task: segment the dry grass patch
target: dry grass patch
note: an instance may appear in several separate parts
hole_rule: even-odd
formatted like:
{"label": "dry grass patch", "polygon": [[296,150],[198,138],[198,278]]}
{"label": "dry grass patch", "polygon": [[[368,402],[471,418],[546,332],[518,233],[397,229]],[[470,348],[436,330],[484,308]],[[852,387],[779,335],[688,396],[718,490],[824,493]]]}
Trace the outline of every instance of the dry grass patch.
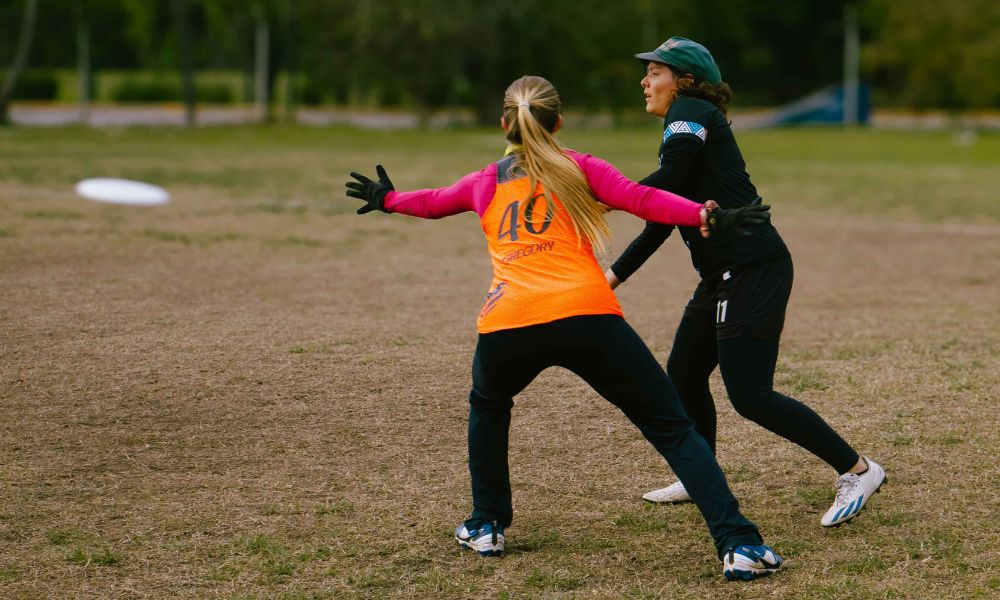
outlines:
{"label": "dry grass patch", "polygon": [[[383,161],[399,187],[445,183],[496,156],[498,136],[479,132],[420,134],[244,129],[194,132],[0,132],[0,596],[15,598],[739,598],[990,598],[1000,593],[994,564],[998,431],[1000,213],[977,207],[975,226],[938,218],[935,207],[853,213],[873,189],[894,185],[847,157],[815,148],[844,141],[836,132],[768,132],[746,136],[751,165],[809,162],[816,198],[770,193],[778,226],[793,250],[797,277],[776,382],[817,410],[858,447],[885,463],[891,481],[859,519],[830,531],[817,524],[832,497],[832,472],[809,455],[734,415],[717,381],[720,459],[743,506],[789,562],[785,573],[748,586],[723,582],[703,523],[693,506],[647,506],[638,497],[672,478],[666,466],[625,419],[569,373],[550,369],[517,399],[510,441],[516,517],[503,560],[483,560],[456,548],[450,532],[470,508],[464,437],[475,315],[490,278],[480,230],[470,215],[433,223],[383,215],[356,216],[340,192],[346,173]],[[680,244],[672,239],[619,294],[628,318],[661,359],[666,358],[680,311],[696,281]],[[93,205],[71,196],[73,178],[99,174],[155,176],[175,194],[172,203],[149,211]],[[649,161],[648,135],[580,133],[572,143],[623,162],[632,174]],[[1000,185],[1000,176],[971,157],[951,156],[946,168],[967,169],[974,185]],[[854,132],[861,140],[895,149],[924,142],[891,134]],[[824,203],[841,175],[865,180],[838,205]],[[642,224],[615,214],[616,247],[622,248]],[[776,169],[762,184],[804,192]],[[902,154],[915,173],[930,159],[913,150]],[[953,191],[951,182],[915,202]]]}

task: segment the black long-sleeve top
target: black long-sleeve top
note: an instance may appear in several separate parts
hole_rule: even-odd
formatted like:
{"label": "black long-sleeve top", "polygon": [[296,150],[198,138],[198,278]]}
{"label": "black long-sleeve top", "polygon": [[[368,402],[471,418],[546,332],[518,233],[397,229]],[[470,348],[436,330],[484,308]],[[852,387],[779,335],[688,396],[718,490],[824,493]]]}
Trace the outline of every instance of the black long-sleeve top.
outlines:
{"label": "black long-sleeve top", "polygon": [[[761,202],[746,170],[746,165],[725,115],[713,104],[704,100],[680,95],[671,105],[664,120],[664,135],[659,151],[659,168],[639,183],[670,191],[699,202],[714,200],[723,208],[736,208]],[[680,227],[680,233],[690,251],[693,264],[704,281],[710,281],[724,271],[745,264],[789,255],[788,250],[776,229],[769,224],[750,229],[748,235],[716,235],[706,239],[702,238],[697,227]],[[617,278],[624,282],[658,249],[671,233],[674,227],[648,221],[646,227],[611,267]]]}

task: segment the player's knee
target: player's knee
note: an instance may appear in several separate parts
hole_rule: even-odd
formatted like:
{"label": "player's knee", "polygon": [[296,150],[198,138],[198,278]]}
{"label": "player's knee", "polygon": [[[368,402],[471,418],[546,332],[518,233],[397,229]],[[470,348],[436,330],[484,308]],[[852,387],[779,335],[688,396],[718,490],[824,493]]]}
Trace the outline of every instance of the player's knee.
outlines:
{"label": "player's knee", "polygon": [[474,387],[470,392],[469,399],[470,405],[475,408],[480,410],[495,411],[510,411],[513,405],[512,397],[487,391],[480,390]]}
{"label": "player's knee", "polygon": [[672,354],[667,361],[666,370],[668,375],[678,390],[697,390],[708,387],[709,378],[715,367],[714,364],[708,364],[701,361],[693,361],[686,357]]}
{"label": "player's knee", "polygon": [[693,372],[692,366],[688,360],[671,355],[666,366],[666,371],[669,377],[678,391],[682,391],[688,388],[696,380],[696,376]]}
{"label": "player's knee", "polygon": [[727,390],[732,404],[737,413],[744,418],[754,421],[758,420],[767,413],[768,409],[771,390],[767,389],[756,389],[745,386],[727,386]]}
{"label": "player's knee", "polygon": [[649,442],[661,452],[671,452],[681,447],[695,431],[694,422],[687,418],[679,418],[668,421],[658,422],[651,426],[641,426],[640,430]]}

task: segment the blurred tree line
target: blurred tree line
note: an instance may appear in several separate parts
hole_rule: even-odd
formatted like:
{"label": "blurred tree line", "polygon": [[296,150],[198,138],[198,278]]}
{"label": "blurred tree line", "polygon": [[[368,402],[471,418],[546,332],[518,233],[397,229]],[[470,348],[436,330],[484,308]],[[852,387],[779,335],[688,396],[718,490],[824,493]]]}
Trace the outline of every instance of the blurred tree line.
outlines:
{"label": "blurred tree line", "polygon": [[[841,78],[843,70],[843,17],[845,4],[853,1],[860,8],[864,81],[873,85],[877,102],[916,107],[975,108],[1000,106],[1000,3],[995,0],[849,0],[760,2],[752,0],[617,0],[507,0],[501,3],[472,0],[38,0],[37,30],[27,68],[73,68],[81,61],[81,31],[87,31],[87,62],[95,69],[185,70],[230,70],[243,72],[243,101],[260,94],[261,28],[266,32],[266,90],[272,92],[279,73],[290,74],[288,96],[298,102],[381,107],[406,106],[428,114],[444,106],[472,106],[483,121],[494,122],[503,90],[510,81],[525,73],[544,75],[556,84],[568,106],[610,110],[614,113],[640,105],[641,66],[630,58],[634,53],[651,50],[672,34],[698,39],[712,50],[740,105],[785,103]],[[24,12],[32,0],[0,0],[0,69],[10,65],[22,33]]]}

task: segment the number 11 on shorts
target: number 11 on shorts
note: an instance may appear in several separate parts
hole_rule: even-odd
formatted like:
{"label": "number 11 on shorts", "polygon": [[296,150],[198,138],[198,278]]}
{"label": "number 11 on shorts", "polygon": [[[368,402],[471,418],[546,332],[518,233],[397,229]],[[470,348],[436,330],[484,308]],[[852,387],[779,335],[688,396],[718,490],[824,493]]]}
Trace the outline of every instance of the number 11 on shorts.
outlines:
{"label": "number 11 on shorts", "polygon": [[724,323],[726,319],[727,310],[728,304],[728,300],[717,302],[716,323]]}

